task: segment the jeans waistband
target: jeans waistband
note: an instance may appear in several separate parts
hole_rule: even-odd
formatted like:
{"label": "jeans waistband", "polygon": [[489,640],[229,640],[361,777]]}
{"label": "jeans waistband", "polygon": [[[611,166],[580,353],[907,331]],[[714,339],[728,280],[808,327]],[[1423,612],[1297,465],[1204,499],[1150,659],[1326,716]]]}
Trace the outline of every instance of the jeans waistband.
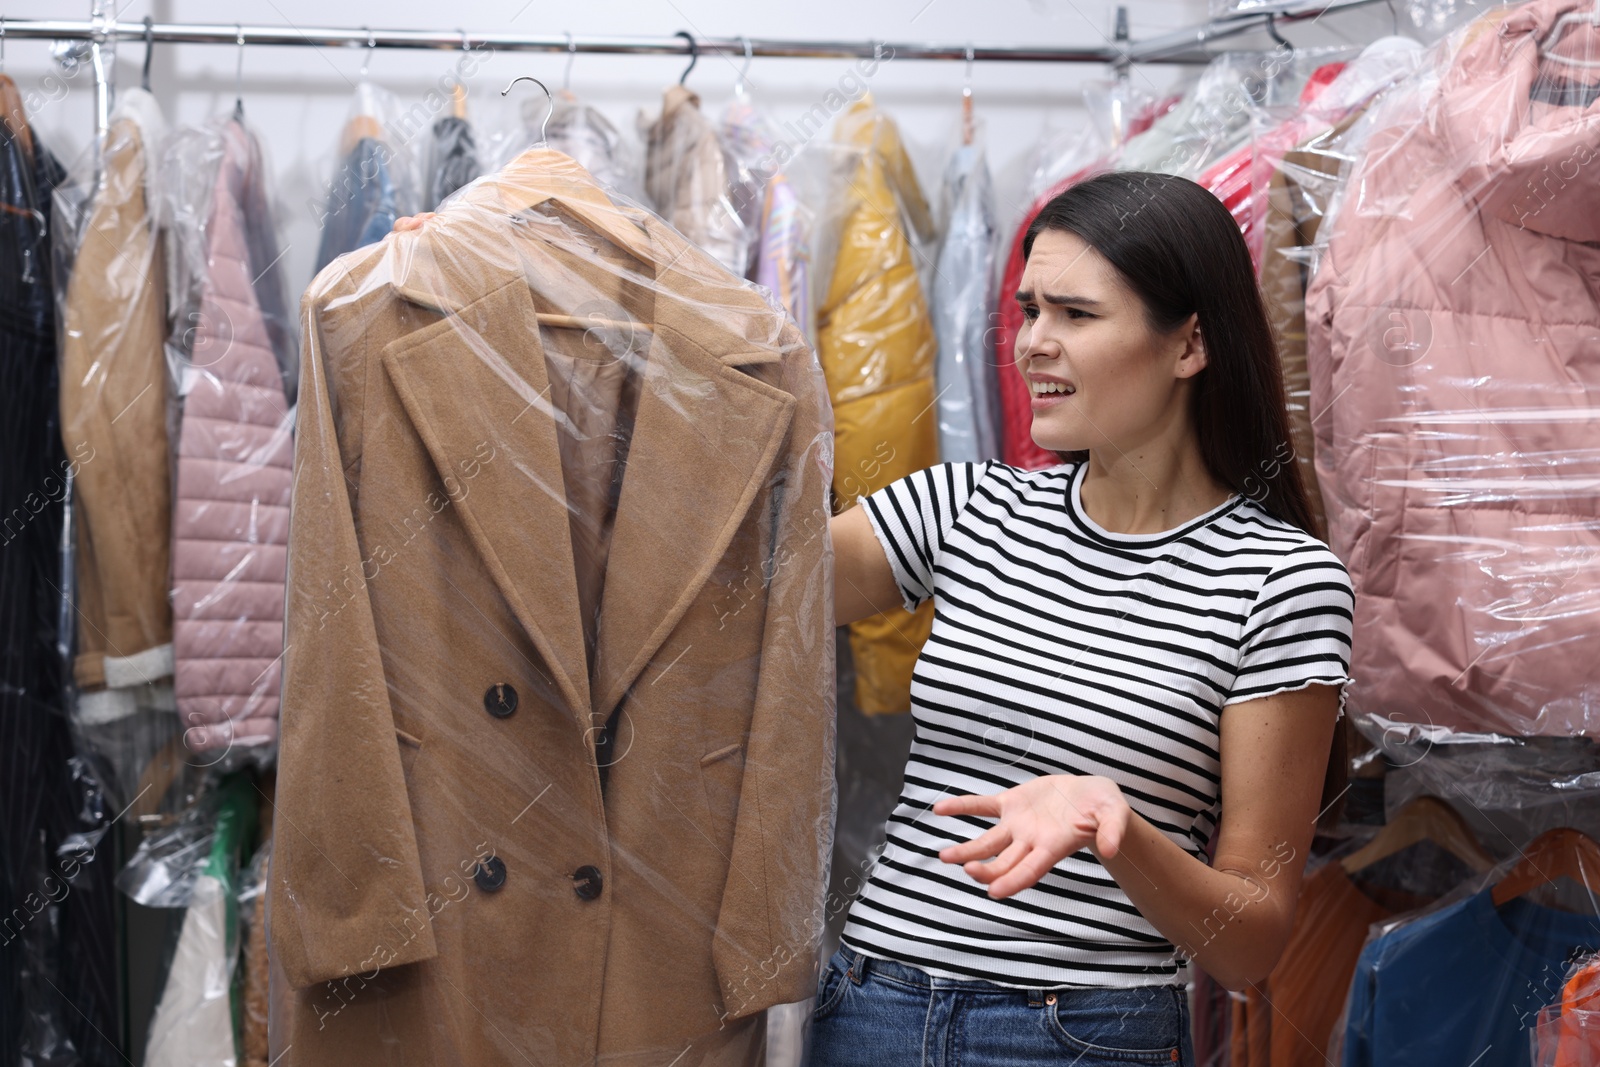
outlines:
{"label": "jeans waistband", "polygon": [[1154,989],[1173,989],[1181,991],[1182,986],[1121,987],[1073,986],[1026,988],[1008,987],[977,978],[950,978],[932,975],[918,968],[895,961],[868,956],[843,944],[839,950],[848,962],[852,980],[858,984],[870,974],[901,983],[930,989],[973,991],[1027,996],[1031,1004],[1054,1003],[1058,997],[1095,997],[1143,992],[1147,995]]}

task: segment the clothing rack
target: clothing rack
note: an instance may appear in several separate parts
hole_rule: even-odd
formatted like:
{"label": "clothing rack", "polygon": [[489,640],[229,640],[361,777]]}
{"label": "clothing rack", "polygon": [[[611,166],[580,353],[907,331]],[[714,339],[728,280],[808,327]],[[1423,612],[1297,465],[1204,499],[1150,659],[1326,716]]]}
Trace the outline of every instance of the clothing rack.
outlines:
{"label": "clothing rack", "polygon": [[105,0],[92,0],[89,20],[8,20],[0,11],[0,48],[7,39],[87,40],[95,80],[97,133],[102,139],[109,125],[110,97],[102,49],[117,43],[159,43],[462,50],[486,46],[496,51],[605,54],[695,56],[716,52],[730,57],[821,58],[882,58],[976,62],[1017,62],[1107,64],[1124,71],[1130,63],[1205,64],[1214,56],[1202,46],[1262,28],[1275,35],[1277,24],[1317,19],[1326,13],[1369,5],[1380,0],[1286,0],[1138,42],[1125,39],[1126,9],[1119,9],[1117,39],[1102,46],[1048,47],[961,44],[695,36],[685,32],[669,37],[590,36],[415,30],[118,21]]}
{"label": "clothing rack", "polygon": [[1280,3],[1216,20],[1145,41],[1065,48],[892,42],[692,36],[655,37],[540,35],[454,31],[179,23],[118,22],[111,15],[82,20],[7,20],[0,15],[3,37],[19,39],[78,39],[96,43],[141,42],[235,45],[312,46],[453,50],[487,45],[498,51],[689,56],[717,52],[733,57],[751,56],[789,58],[872,58],[876,56],[922,60],[1091,63],[1147,62],[1197,64],[1212,59],[1196,46],[1266,27],[1269,21],[1290,22],[1374,3],[1379,0],[1326,0],[1310,3]]}

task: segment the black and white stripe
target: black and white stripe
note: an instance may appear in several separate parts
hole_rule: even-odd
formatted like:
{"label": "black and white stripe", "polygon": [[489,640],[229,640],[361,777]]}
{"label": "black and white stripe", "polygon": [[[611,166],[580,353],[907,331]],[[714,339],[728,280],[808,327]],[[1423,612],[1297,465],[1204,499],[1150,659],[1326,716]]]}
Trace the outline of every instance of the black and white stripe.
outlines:
{"label": "black and white stripe", "polygon": [[938,861],[938,850],[981,833],[992,820],[935,816],[930,809],[940,797],[1000,791],[1041,774],[1105,775],[1117,781],[1134,809],[1192,854],[1200,857],[1220,815],[1219,717],[1224,706],[1320,682],[1343,683],[1349,666],[1353,595],[1346,568],[1325,545],[1239,496],[1177,529],[1154,535],[1122,535],[1101,529],[1081,509],[1081,464],[1033,472],[993,462],[940,464],[898,480],[863,501],[908,610],[933,596],[934,626],[913,673],[911,696],[916,729],[900,799],[888,822],[888,843],[849,914],[842,940],[867,955],[893,959],[948,977],[979,978],[1014,987],[1164,984],[1183,981],[1182,960],[1086,849],[1060,863],[1039,884],[1005,901],[993,900],[957,866]]}

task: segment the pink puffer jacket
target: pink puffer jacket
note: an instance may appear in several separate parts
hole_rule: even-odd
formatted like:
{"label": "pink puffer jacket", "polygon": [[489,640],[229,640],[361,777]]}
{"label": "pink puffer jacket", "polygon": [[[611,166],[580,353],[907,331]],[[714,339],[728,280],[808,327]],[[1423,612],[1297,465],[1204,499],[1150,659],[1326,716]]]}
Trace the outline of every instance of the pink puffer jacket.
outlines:
{"label": "pink puffer jacket", "polygon": [[273,251],[251,241],[252,233],[270,232],[270,223],[246,215],[263,209],[259,147],[240,124],[227,124],[206,229],[207,274],[203,284],[180,436],[173,549],[175,686],[177,705],[191,750],[205,751],[275,742],[277,735],[292,449],[290,404],[255,286],[272,264],[262,258]]}
{"label": "pink puffer jacket", "polygon": [[[1370,726],[1415,736],[1417,727],[1514,735],[1600,735],[1600,256],[1600,99],[1572,83],[1594,80],[1591,71],[1541,58],[1540,47],[1562,14],[1592,10],[1592,0],[1535,0],[1474,23],[1433,87],[1416,91],[1416,105],[1373,134],[1332,227],[1330,246],[1306,295],[1316,467],[1327,507],[1331,545],[1351,569],[1357,594],[1350,708]],[[1564,30],[1553,51],[1578,58],[1600,55],[1600,30],[1581,25]]]}

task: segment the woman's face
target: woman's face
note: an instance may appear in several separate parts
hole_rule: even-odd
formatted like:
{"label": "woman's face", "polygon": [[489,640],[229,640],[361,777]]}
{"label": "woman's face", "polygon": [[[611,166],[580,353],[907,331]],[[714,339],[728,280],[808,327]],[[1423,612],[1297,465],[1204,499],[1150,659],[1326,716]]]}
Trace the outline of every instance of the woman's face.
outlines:
{"label": "woman's face", "polygon": [[1132,454],[1159,437],[1187,430],[1184,382],[1206,366],[1194,317],[1170,335],[1156,335],[1146,321],[1144,305],[1107,260],[1075,233],[1046,229],[1035,238],[1016,297],[1025,317],[1015,348],[1017,368],[1030,388],[1033,438],[1042,449],[1060,451],[1106,448]]}

